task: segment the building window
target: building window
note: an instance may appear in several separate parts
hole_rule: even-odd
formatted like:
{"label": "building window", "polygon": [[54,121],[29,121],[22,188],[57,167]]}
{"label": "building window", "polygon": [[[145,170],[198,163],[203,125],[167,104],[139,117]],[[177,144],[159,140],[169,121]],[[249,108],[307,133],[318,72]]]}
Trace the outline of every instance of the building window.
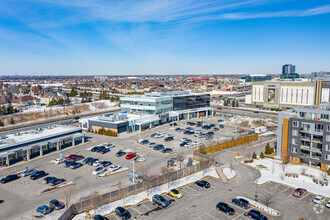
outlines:
{"label": "building window", "polygon": [[330,145],[326,144],[325,149],[326,151],[330,151]]}
{"label": "building window", "polygon": [[298,103],[298,89],[296,89],[296,103]]}
{"label": "building window", "polygon": [[293,121],[293,127],[299,127],[299,122],[297,121]]}
{"label": "building window", "polygon": [[298,130],[292,130],[292,136],[298,136]]}
{"label": "building window", "polygon": [[292,139],[292,143],[293,145],[297,145],[297,140],[293,138]]}
{"label": "building window", "polygon": [[308,99],[309,95],[308,92],[309,94],[309,89],[307,89],[306,100],[306,104],[308,104]]}
{"label": "building window", "polygon": [[318,132],[323,132],[323,125],[321,124],[316,124],[315,127],[315,131]]}
{"label": "building window", "polygon": [[299,112],[299,114],[301,118],[305,118],[306,113],[304,112]]}
{"label": "building window", "polygon": [[330,141],[330,135],[326,135],[326,141]]}
{"label": "building window", "polygon": [[326,156],[325,154],[325,159],[330,161],[330,155],[328,153]]}
{"label": "building window", "polygon": [[297,153],[297,148],[293,147],[291,149],[292,154],[293,153]]}
{"label": "building window", "polygon": [[329,133],[330,129],[330,125],[327,125],[327,130]]}
{"label": "building window", "polygon": [[301,104],[303,104],[303,88],[301,91]]}
{"label": "building window", "polygon": [[293,89],[291,89],[291,103],[293,103]]}
{"label": "building window", "polygon": [[286,102],[288,102],[288,87],[286,90]]}
{"label": "building window", "polygon": [[321,119],[328,120],[329,120],[329,115],[327,114],[321,114]]}

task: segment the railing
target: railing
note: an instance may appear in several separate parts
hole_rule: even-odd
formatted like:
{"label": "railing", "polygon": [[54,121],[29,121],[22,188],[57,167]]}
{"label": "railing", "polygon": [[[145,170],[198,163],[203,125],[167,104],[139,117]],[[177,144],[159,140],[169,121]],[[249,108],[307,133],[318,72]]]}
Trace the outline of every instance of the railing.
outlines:
{"label": "railing", "polygon": [[85,200],[76,203],[71,205],[57,220],[66,220],[70,219],[74,215],[76,215],[84,212],[104,205],[122,199],[126,197],[131,196],[161,185],[172,182],[176,180],[190,175],[210,167],[210,161],[203,161],[199,163],[189,167],[175,171],[159,176],[149,179],[143,181],[143,182],[132,185],[101,195],[94,196]]}

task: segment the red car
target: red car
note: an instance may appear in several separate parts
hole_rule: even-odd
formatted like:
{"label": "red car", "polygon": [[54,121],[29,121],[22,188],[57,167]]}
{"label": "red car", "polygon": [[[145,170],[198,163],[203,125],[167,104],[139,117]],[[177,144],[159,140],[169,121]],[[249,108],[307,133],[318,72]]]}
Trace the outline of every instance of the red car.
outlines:
{"label": "red car", "polygon": [[129,159],[127,160],[134,158],[136,155],[133,153],[126,155],[126,159]]}
{"label": "red car", "polygon": [[221,106],[220,108],[216,108],[219,110],[222,110]]}
{"label": "red car", "polygon": [[298,188],[291,194],[296,197],[300,197],[304,195],[307,191],[307,190],[302,188]]}
{"label": "red car", "polygon": [[84,156],[80,155],[72,154],[66,157],[66,159],[70,161],[77,161],[84,158],[82,157]]}

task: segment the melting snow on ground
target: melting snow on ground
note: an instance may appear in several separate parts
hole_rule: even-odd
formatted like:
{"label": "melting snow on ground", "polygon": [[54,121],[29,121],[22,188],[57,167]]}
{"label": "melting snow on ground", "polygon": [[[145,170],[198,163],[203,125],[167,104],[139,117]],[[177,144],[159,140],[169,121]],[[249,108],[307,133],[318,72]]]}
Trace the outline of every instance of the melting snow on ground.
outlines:
{"label": "melting snow on ground", "polygon": [[[319,179],[323,179],[325,172],[318,169],[302,165],[287,164],[283,167],[282,162],[283,161],[267,158],[265,159],[255,159],[254,162],[246,164],[256,168],[260,170],[261,176],[257,181],[258,184],[263,184],[267,182],[272,181],[284,184],[290,186],[294,188],[304,188],[308,191],[312,193],[325,196],[330,198],[330,184],[327,186],[322,186],[313,182],[312,178],[305,176],[301,175],[302,171],[305,170],[306,174],[310,174],[314,176]],[[284,175],[286,173],[293,173],[298,174],[298,178],[288,177]],[[330,183],[330,178],[328,175],[327,178],[328,182]]]}
{"label": "melting snow on ground", "polygon": [[222,171],[228,180],[229,180],[235,177],[236,175],[236,171],[233,169],[229,168],[226,168],[222,169]]}
{"label": "melting snow on ground", "polygon": [[[169,188],[167,183],[158,187],[152,188],[154,189],[149,190],[149,192],[145,191],[140,193],[105,205],[95,210],[91,210],[89,213],[92,215],[96,214],[107,215],[114,211],[116,207],[121,206],[129,206],[134,205],[144,200],[145,199],[149,199],[151,200],[153,195],[165,193],[174,188],[177,188],[196,181],[200,179],[204,176],[211,176],[217,178],[218,178],[218,175],[216,171],[213,167],[206,169],[204,174],[203,176],[203,171],[198,172],[189,176],[179,179],[170,183],[170,184]],[[73,218],[75,220],[85,220],[86,218],[86,213],[83,213],[78,215]]]}

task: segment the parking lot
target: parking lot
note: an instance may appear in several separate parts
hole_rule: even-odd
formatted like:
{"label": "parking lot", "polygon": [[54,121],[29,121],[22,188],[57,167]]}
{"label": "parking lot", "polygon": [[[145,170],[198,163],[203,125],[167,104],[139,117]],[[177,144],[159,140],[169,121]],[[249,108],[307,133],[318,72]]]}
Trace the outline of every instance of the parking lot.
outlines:
{"label": "parking lot", "polygon": [[[249,219],[243,214],[252,209],[244,209],[231,203],[232,198],[239,196],[243,196],[254,200],[256,186],[252,183],[245,185],[240,184],[238,188],[234,186],[243,180],[234,180],[234,184],[228,183],[224,183],[212,178],[205,179],[211,184],[211,188],[205,189],[192,184],[183,187],[178,190],[183,194],[183,198],[179,199],[173,198],[166,194],[162,195],[172,204],[167,208],[161,208],[149,201],[133,206],[127,208],[131,214],[133,219],[171,219],[175,220],[194,219],[202,219],[206,220],[219,219],[234,219],[238,220]],[[314,195],[307,193],[301,198],[297,198],[291,195],[294,189],[274,182],[271,182],[262,186],[258,186],[259,196],[259,201],[265,205],[267,199],[266,192],[270,193],[271,197],[269,201],[269,206],[282,212],[280,216],[272,216],[262,212],[268,219],[306,219],[329,220],[330,209],[317,205],[312,202]],[[215,209],[218,202],[225,202],[235,209],[235,214],[231,216]],[[119,220],[118,216],[113,214],[106,216],[111,220]]]}

